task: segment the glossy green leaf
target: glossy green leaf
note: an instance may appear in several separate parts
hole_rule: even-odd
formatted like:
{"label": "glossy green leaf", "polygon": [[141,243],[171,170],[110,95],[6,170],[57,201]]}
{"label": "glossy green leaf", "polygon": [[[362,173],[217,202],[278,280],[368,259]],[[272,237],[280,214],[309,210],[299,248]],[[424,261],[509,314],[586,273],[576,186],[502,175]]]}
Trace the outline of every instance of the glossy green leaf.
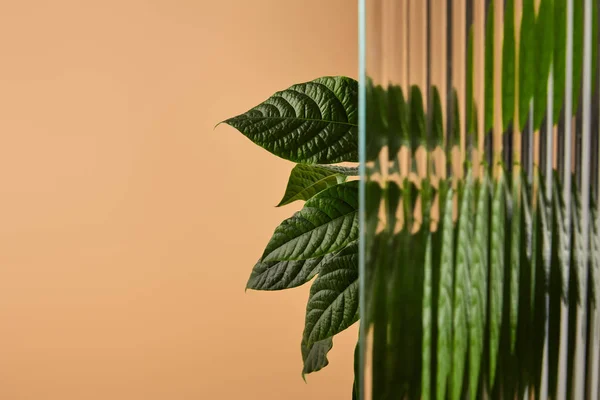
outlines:
{"label": "glossy green leaf", "polygon": [[287,289],[297,287],[304,284],[312,279],[319,271],[321,265],[329,259],[335,256],[333,252],[324,256],[306,260],[259,262],[255,265],[247,283],[247,289],[271,291]]}
{"label": "glossy green leaf", "polygon": [[285,193],[277,207],[286,205],[298,200],[308,200],[316,194],[331,186],[334,186],[345,181],[347,176],[358,175],[357,168],[352,168],[336,166],[324,166],[304,164],[297,164],[292,170],[290,175]]}
{"label": "glossy green leaf", "polygon": [[238,130],[255,143],[277,156],[296,162],[329,164],[346,161],[358,162],[358,85],[356,81],[346,77],[323,77],[309,82],[293,85],[288,89],[276,93],[264,102],[245,113],[223,121]]}
{"label": "glossy green leaf", "polygon": [[454,200],[452,188],[448,187],[449,182],[442,180],[440,192],[441,196],[440,207],[443,211],[440,219],[442,223],[438,229],[442,229],[442,245],[440,271],[439,296],[437,322],[437,367],[436,382],[437,398],[441,399],[445,398],[448,379],[452,365],[451,355],[453,318],[452,313],[453,302],[452,297],[453,290],[454,260],[454,225],[452,220],[453,200]]}
{"label": "glossy green leaf", "polygon": [[535,78],[534,113],[534,130],[539,129],[546,114],[548,80],[550,69],[552,64],[554,48],[554,0],[541,0],[538,13],[535,24],[535,46],[539,50],[536,56],[535,65],[536,74],[531,78]]}
{"label": "glossy green leaf", "polygon": [[358,320],[359,307],[358,278],[358,242],[354,242],[343,250],[335,257],[322,265],[320,273],[311,288],[306,313],[304,336],[304,340],[309,346],[315,343],[331,337],[345,329]]}
{"label": "glossy green leaf", "polygon": [[502,127],[503,131],[507,130],[511,121],[513,120],[515,109],[515,82],[516,68],[515,61],[516,55],[514,9],[514,0],[505,0],[504,23],[504,29],[502,49]]}
{"label": "glossy green leaf", "polygon": [[332,338],[329,338],[319,341],[311,345],[307,345],[304,339],[301,344],[301,349],[303,361],[303,368],[302,373],[303,379],[307,373],[308,374],[319,371],[328,365],[327,353],[333,348],[333,342]]}
{"label": "glossy green leaf", "polygon": [[474,245],[472,252],[472,261],[470,265],[471,287],[469,293],[469,392],[472,400],[476,400],[481,367],[481,363],[484,345],[485,329],[487,314],[488,279],[489,213],[489,178],[486,170],[478,187],[478,194],[475,218],[475,225],[473,237]]}
{"label": "glossy green leaf", "polygon": [[458,234],[456,244],[456,255],[453,303],[452,364],[450,386],[451,399],[456,400],[461,399],[468,342],[469,344],[468,311],[471,285],[469,272],[471,259],[472,236],[472,200],[473,182],[470,168],[464,182],[464,187],[460,201],[458,228]]}
{"label": "glossy green leaf", "polygon": [[277,227],[263,254],[262,261],[302,260],[321,256],[341,249],[358,238],[358,181],[351,181],[331,187],[319,193],[306,202],[303,209]]}
{"label": "glossy green leaf", "polygon": [[504,281],[505,255],[505,223],[506,207],[505,192],[504,173],[502,173],[495,183],[491,209],[492,213],[491,218],[490,263],[490,313],[489,324],[490,334],[489,375],[490,387],[494,386],[498,353],[500,342],[500,335],[502,322]]}

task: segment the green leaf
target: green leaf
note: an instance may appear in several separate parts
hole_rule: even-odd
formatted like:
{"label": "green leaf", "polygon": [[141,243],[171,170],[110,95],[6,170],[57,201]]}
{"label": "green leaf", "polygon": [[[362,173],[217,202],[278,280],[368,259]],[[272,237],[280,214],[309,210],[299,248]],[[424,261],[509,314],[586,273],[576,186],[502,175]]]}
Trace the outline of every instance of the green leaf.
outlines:
{"label": "green leaf", "polygon": [[431,399],[431,394],[432,382],[431,371],[433,331],[433,326],[432,322],[433,316],[432,311],[433,305],[432,292],[433,280],[432,276],[433,272],[432,257],[432,236],[428,233],[425,254],[423,292],[423,313],[422,317],[423,331],[422,354],[421,391],[421,400],[427,400]]}
{"label": "green leaf", "polygon": [[486,18],[485,45],[485,55],[484,78],[485,82],[484,89],[484,132],[487,134],[492,128],[494,124],[494,57],[494,0],[491,0],[488,9]]}
{"label": "green leaf", "polygon": [[510,276],[510,309],[509,313],[510,321],[510,346],[511,354],[514,350],[516,341],[518,320],[519,296],[520,285],[519,287],[521,252],[521,226],[522,202],[521,189],[522,191],[521,173],[514,171],[512,186],[512,204],[510,250],[510,261],[511,265]]}
{"label": "green leaf", "polygon": [[331,187],[319,193],[306,202],[303,209],[277,227],[263,254],[262,261],[302,260],[321,256],[341,249],[358,238],[358,181],[351,181]]}
{"label": "green leaf", "polygon": [[320,166],[304,164],[298,164],[292,169],[284,196],[277,206],[281,206],[286,205],[298,200],[307,200],[329,187],[334,186],[345,181],[347,176],[356,174],[356,169],[354,168]]}
{"label": "green leaf", "polygon": [[473,184],[471,171],[469,168],[464,183],[464,187],[460,204],[460,209],[458,225],[458,233],[456,249],[456,257],[453,299],[452,367],[450,385],[452,400],[461,400],[463,379],[469,338],[468,323],[468,311],[470,292],[470,278],[469,274],[471,254],[472,239],[471,235],[472,229],[472,197]]}
{"label": "green leaf", "polygon": [[311,288],[307,306],[304,335],[304,341],[309,345],[327,339],[347,328],[358,320],[359,307],[358,280],[358,243],[357,241],[341,251],[338,255],[322,265],[320,273]]}
{"label": "green leaf", "polygon": [[489,177],[486,169],[481,181],[478,185],[478,196],[476,208],[475,225],[473,238],[474,242],[470,275],[471,275],[469,297],[469,370],[469,393],[472,400],[476,400],[480,373],[482,356],[484,347],[485,327],[487,316],[488,277],[489,215]]}
{"label": "green leaf", "polygon": [[[455,87],[452,91],[453,100],[452,101],[453,116],[452,121],[452,129],[450,133],[451,134],[450,138],[450,142],[452,146],[460,146],[460,142],[461,138],[460,132],[461,128],[460,123],[460,106],[457,89],[456,91]],[[450,153],[448,160],[452,159]]]}
{"label": "green leaf", "polygon": [[401,146],[410,146],[410,138],[408,124],[408,115],[406,101],[401,87],[396,85],[390,85],[388,89],[389,121],[389,153],[390,157],[395,157]]}
{"label": "green leaf", "polygon": [[421,196],[422,202],[422,211],[423,221],[421,230],[425,232],[425,248],[423,268],[424,270],[423,278],[422,301],[422,335],[421,384],[421,400],[429,400],[432,396],[432,380],[433,332],[434,328],[433,317],[434,300],[433,295],[433,268],[433,239],[430,230],[431,216],[431,208],[433,193],[433,189],[429,180],[425,178],[422,182]]}
{"label": "green leaf", "polygon": [[323,77],[312,81],[292,86],[288,89],[276,93],[264,102],[245,113],[223,121],[227,124],[237,129],[252,141],[275,155],[294,162],[330,164],[345,161],[358,162],[358,85],[356,81],[346,77]]}
{"label": "green leaf", "polygon": [[507,130],[513,118],[515,110],[515,75],[516,71],[515,58],[516,54],[515,46],[514,0],[505,0],[504,25],[504,31],[502,51],[502,123],[503,131]]}
{"label": "green leaf", "polygon": [[369,79],[365,88],[366,94],[366,123],[369,133],[366,138],[366,161],[372,161],[378,158],[381,149],[388,145],[389,109],[389,100],[388,92],[380,85],[373,86]]}
{"label": "green leaf", "polygon": [[572,100],[573,98],[572,111],[574,117],[577,113],[580,94],[582,85],[583,67],[583,44],[584,34],[583,30],[584,24],[583,7],[584,9],[583,0],[573,0],[573,69],[572,92]]}
{"label": "green leaf", "polygon": [[535,57],[536,51],[532,51],[535,47],[535,11],[534,0],[522,0],[522,15],[520,31],[519,56],[519,130],[523,131],[528,119],[530,106],[530,102],[533,97],[535,87],[535,83],[534,79],[540,79],[531,72],[536,70],[536,61]]}
{"label": "green leaf", "polygon": [[553,78],[554,77],[553,91],[554,97],[553,116],[554,124],[558,124],[560,117],[560,112],[563,106],[565,90],[566,45],[566,5],[567,0],[554,0],[554,24],[553,28],[554,36]]}
{"label": "green leaf", "polygon": [[536,73],[535,78],[534,114],[534,130],[538,130],[541,126],[543,119],[546,114],[548,79],[551,65],[552,65],[554,46],[554,0],[541,0],[535,26],[535,41],[537,46],[538,52],[535,64]]}
{"label": "green leaf", "polygon": [[324,256],[306,260],[282,261],[265,262],[259,261],[254,267],[247,284],[246,289],[271,291],[287,289],[297,287],[304,284],[312,279],[319,271],[322,264],[336,255],[333,252]]}
{"label": "green leaf", "polygon": [[319,341],[311,345],[307,345],[304,339],[301,344],[301,349],[303,361],[303,367],[302,376],[304,380],[306,374],[308,374],[319,371],[328,365],[327,355],[333,346],[333,342],[332,338],[329,338]]}
{"label": "green leaf", "polygon": [[412,85],[409,101],[410,112],[409,117],[409,132],[412,139],[412,146],[413,152],[420,146],[427,146],[426,137],[425,118],[423,100],[421,90],[417,85]]}
{"label": "green leaf", "polygon": [[432,89],[433,100],[433,108],[431,117],[432,125],[432,138],[433,142],[430,148],[431,150],[438,146],[443,148],[444,144],[443,119],[444,119],[442,109],[441,101],[439,92],[437,87],[435,85]]}
{"label": "green leaf", "polygon": [[500,341],[500,337],[502,318],[503,296],[504,271],[505,265],[505,216],[506,212],[504,171],[495,183],[492,204],[491,234],[490,247],[491,260],[490,269],[490,316],[489,320],[490,332],[489,378],[490,382],[490,388],[494,386],[497,362],[497,358]]}
{"label": "green leaf", "polygon": [[454,273],[453,263],[454,259],[454,228],[452,219],[453,201],[453,193],[452,188],[447,187],[449,183],[443,180],[440,184],[440,206],[444,208],[441,216],[442,226],[437,228],[442,230],[442,241],[443,243],[441,253],[440,276],[439,297],[437,323],[438,332],[437,343],[437,375],[436,384],[437,394],[436,398],[441,399],[445,398],[447,384],[451,366],[452,325],[453,321],[452,312],[453,273]]}

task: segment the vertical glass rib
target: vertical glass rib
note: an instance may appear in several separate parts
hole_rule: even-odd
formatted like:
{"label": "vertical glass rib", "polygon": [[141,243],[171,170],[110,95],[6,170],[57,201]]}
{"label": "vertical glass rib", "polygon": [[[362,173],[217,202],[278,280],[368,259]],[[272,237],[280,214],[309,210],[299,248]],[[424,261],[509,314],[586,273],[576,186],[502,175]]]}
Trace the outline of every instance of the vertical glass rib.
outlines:
{"label": "vertical glass rib", "polygon": [[[599,168],[600,164],[600,120],[600,65],[599,61],[600,55],[600,29],[593,38],[592,49],[596,49],[596,67],[593,72],[596,84],[592,89],[594,93],[591,108],[591,124],[590,128],[591,142],[590,151],[594,156],[590,165],[591,169],[591,182],[593,201],[595,205],[590,220],[592,226],[590,227],[591,240],[590,274],[592,278],[590,282],[594,299],[591,303],[591,307],[589,311],[591,315],[589,328],[590,332],[589,336],[591,343],[588,344],[588,393],[590,399],[595,400],[599,399],[600,369],[600,309],[598,301],[600,276],[597,267],[597,258],[599,249],[595,245],[596,236],[598,235],[600,208],[599,196],[600,178]],[[600,19],[600,7],[597,6],[597,14],[591,16]]]}
{"label": "vertical glass rib", "polygon": [[571,219],[571,171],[572,163],[571,159],[572,129],[573,61],[573,0],[567,0],[566,25],[566,54],[564,119],[564,136],[562,160],[563,175],[562,177],[564,213],[563,220],[564,227],[563,238],[560,250],[564,257],[563,261],[562,282],[564,297],[561,307],[559,361],[559,374],[557,394],[558,399],[567,399],[567,378],[569,374],[567,365],[568,361],[568,350],[569,292],[570,273]]}
{"label": "vertical glass rib", "polygon": [[579,230],[580,228],[581,242],[578,266],[580,298],[576,337],[576,353],[574,373],[574,398],[584,399],[585,394],[585,382],[587,322],[587,304],[586,297],[588,292],[587,288],[589,272],[588,267],[589,215],[590,183],[590,170],[591,128],[590,124],[592,73],[591,69],[592,61],[592,0],[585,0],[584,5],[583,71],[582,98],[582,116],[580,152],[581,156],[579,166],[581,202]]}

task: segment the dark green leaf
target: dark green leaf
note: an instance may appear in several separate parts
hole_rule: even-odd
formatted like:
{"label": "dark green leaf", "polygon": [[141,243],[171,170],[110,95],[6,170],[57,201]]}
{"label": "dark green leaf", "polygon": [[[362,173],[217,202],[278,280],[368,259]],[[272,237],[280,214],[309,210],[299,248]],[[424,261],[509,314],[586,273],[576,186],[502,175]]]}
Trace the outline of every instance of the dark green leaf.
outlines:
{"label": "dark green leaf", "polygon": [[554,0],[541,0],[535,26],[535,40],[536,48],[539,50],[536,56],[535,67],[536,72],[535,79],[534,114],[534,130],[539,129],[546,114],[548,78],[553,59],[554,43]]}
{"label": "dark green leaf", "polygon": [[554,124],[558,123],[560,116],[560,112],[563,106],[565,89],[566,43],[566,18],[567,12],[566,8],[567,0],[554,0],[554,24],[553,28],[554,36],[553,78],[554,77],[553,91],[554,97],[553,116]]}
{"label": "dark green leaf", "polygon": [[394,158],[401,146],[410,146],[410,138],[408,124],[408,115],[406,101],[401,87],[396,85],[390,85],[388,91],[389,119],[389,155]]}
{"label": "dark green leaf", "polygon": [[534,0],[522,0],[522,16],[520,30],[519,57],[519,130],[523,131],[528,119],[530,107],[530,103],[534,93],[535,87],[535,80],[540,78],[531,73],[536,70],[536,58],[535,60],[536,51],[532,51],[535,47],[535,11]]}
{"label": "dark green leaf", "polygon": [[333,346],[333,342],[332,338],[329,338],[319,341],[311,345],[307,345],[304,339],[301,344],[301,349],[303,361],[303,369],[302,373],[303,379],[307,373],[308,374],[319,371],[328,365],[327,355]]}
{"label": "dark green leaf", "polygon": [[347,176],[351,174],[355,174],[356,169],[352,168],[336,167],[334,168],[326,166],[311,165],[305,164],[298,164],[293,169],[290,175],[285,193],[277,207],[286,205],[298,200],[308,200],[316,194],[331,186],[334,186],[345,181]]}
{"label": "dark green leaf", "polygon": [[500,342],[500,335],[502,319],[504,277],[505,259],[505,225],[506,205],[505,194],[504,171],[495,183],[492,204],[490,252],[491,257],[490,274],[490,316],[489,320],[490,332],[489,378],[490,382],[490,388],[494,386],[497,362],[497,358]]}
{"label": "dark green leaf", "polygon": [[454,228],[452,219],[453,199],[454,201],[452,188],[444,187],[450,184],[446,181],[442,181],[440,191],[440,207],[443,211],[440,220],[442,223],[438,229],[442,229],[442,239],[443,243],[441,253],[440,276],[439,297],[437,323],[438,332],[437,343],[437,377],[436,381],[437,397],[435,398],[441,399],[445,398],[448,379],[452,364],[451,357],[452,333],[452,324],[453,322],[452,311],[453,276],[454,272],[453,264],[454,260]]}
{"label": "dark green leaf", "polygon": [[470,399],[476,400],[480,373],[485,333],[484,329],[487,316],[488,269],[489,239],[489,178],[486,170],[478,186],[478,196],[476,208],[475,225],[473,238],[474,244],[470,274],[471,276],[470,282],[471,286],[469,293],[469,386]]}
{"label": "dark green leaf", "polygon": [[583,44],[584,34],[583,30],[584,24],[583,7],[584,9],[583,0],[573,0],[573,55],[572,100],[573,98],[572,111],[574,117],[577,111],[582,84],[583,68]]}
{"label": "dark green leaf", "polygon": [[505,0],[504,25],[504,31],[502,51],[502,127],[503,131],[507,130],[510,123],[513,119],[515,111],[515,76],[516,72],[515,57],[515,32],[514,9],[514,0]]}
{"label": "dark green leaf", "polygon": [[510,273],[510,283],[509,287],[510,293],[510,309],[509,313],[510,321],[510,347],[511,353],[514,352],[514,347],[516,342],[518,318],[519,306],[519,292],[520,288],[519,281],[520,276],[521,248],[521,227],[522,202],[521,189],[522,191],[521,173],[515,171],[513,174],[512,191],[512,204],[510,248],[510,262],[511,266]]}
{"label": "dark green leaf", "polygon": [[345,329],[358,320],[359,307],[358,280],[358,242],[355,242],[341,251],[338,255],[322,265],[320,273],[311,288],[307,308],[304,335],[304,342],[310,345],[331,337]]}
{"label": "dark green leaf", "polygon": [[426,139],[425,118],[423,100],[421,91],[419,87],[415,85],[412,85],[409,101],[410,112],[409,117],[409,132],[412,139],[412,148],[414,152],[419,146],[426,146]]}
{"label": "dark green leaf", "polygon": [[430,149],[434,149],[435,147],[439,146],[443,148],[444,144],[443,119],[444,121],[440,96],[438,89],[435,85],[432,89],[433,100],[432,98],[433,108],[431,116],[432,130],[432,138],[433,142]]}
{"label": "dark green leaf", "polygon": [[333,252],[324,256],[306,260],[284,261],[263,262],[259,261],[254,267],[247,284],[247,289],[270,291],[287,289],[299,286],[311,280],[319,271],[321,265],[330,258],[335,256]]}
{"label": "dark green leaf", "polygon": [[264,148],[275,155],[296,162],[329,164],[345,161],[358,162],[358,85],[356,81],[345,77],[322,77],[310,82],[294,85],[284,91],[278,92],[264,102],[245,113],[229,119],[223,122],[237,129],[256,144]]}
{"label": "dark green leaf", "polygon": [[451,399],[456,400],[461,399],[465,365],[469,338],[468,321],[468,311],[470,291],[470,277],[469,272],[470,266],[472,239],[472,200],[473,182],[470,168],[464,182],[464,188],[461,196],[458,226],[458,233],[456,249],[455,278],[454,282],[453,303],[452,365],[450,385]]}
{"label": "dark green leaf", "polygon": [[358,238],[358,181],[352,181],[331,187],[319,193],[306,202],[303,209],[277,227],[263,254],[262,261],[302,260],[321,256],[341,249]]}
{"label": "dark green leaf", "polygon": [[432,275],[433,271],[432,258],[432,242],[431,233],[427,237],[424,270],[425,272],[423,286],[423,313],[422,317],[423,331],[422,353],[421,390],[421,400],[429,400],[432,396],[431,390],[432,386],[432,370],[431,366],[433,341],[433,320],[432,310],[433,306],[432,291],[433,284]]}

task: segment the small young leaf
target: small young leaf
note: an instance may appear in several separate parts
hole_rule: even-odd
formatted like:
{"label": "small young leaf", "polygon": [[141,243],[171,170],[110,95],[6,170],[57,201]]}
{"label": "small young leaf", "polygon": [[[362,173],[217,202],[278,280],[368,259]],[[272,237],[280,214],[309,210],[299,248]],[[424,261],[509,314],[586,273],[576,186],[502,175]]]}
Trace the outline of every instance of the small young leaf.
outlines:
{"label": "small young leaf", "polygon": [[492,202],[491,237],[490,244],[491,263],[490,268],[490,316],[489,320],[490,332],[489,378],[490,382],[490,388],[494,386],[497,361],[497,357],[500,344],[500,337],[502,318],[505,257],[505,225],[506,205],[505,194],[504,171],[499,177],[495,184]]}
{"label": "small young leaf", "polygon": [[288,89],[276,93],[264,102],[245,113],[223,121],[227,124],[237,129],[252,141],[277,156],[295,162],[331,164],[344,161],[358,162],[358,85],[356,81],[346,77],[324,77],[305,83],[293,85]]}
{"label": "small young leaf", "polygon": [[468,307],[470,292],[470,278],[469,274],[472,242],[471,231],[472,212],[471,205],[471,198],[473,187],[472,175],[470,168],[465,179],[460,206],[456,252],[455,274],[453,298],[453,306],[452,363],[450,386],[452,400],[457,400],[461,399],[469,333],[468,328]]}
{"label": "small young leaf", "polygon": [[292,170],[290,175],[285,193],[277,207],[286,205],[298,200],[308,200],[316,194],[324,190],[329,187],[342,183],[346,180],[347,173],[343,173],[343,167],[336,167],[340,170],[323,166],[303,164],[298,164]]}
{"label": "small young leaf", "polygon": [[351,181],[331,187],[319,193],[306,202],[303,209],[277,227],[263,254],[262,261],[302,260],[321,256],[341,249],[358,238],[358,181]]}
{"label": "small young leaf", "polygon": [[338,255],[322,265],[320,273],[311,288],[307,306],[304,335],[304,340],[309,346],[315,343],[331,337],[345,329],[358,320],[359,307],[358,280],[358,242],[356,241],[341,251]]}
{"label": "small young leaf", "polygon": [[440,276],[439,297],[437,323],[438,330],[437,345],[437,375],[436,384],[437,394],[436,398],[441,399],[445,398],[448,379],[451,368],[452,322],[453,322],[452,311],[453,274],[454,250],[454,227],[452,219],[453,201],[453,192],[448,182],[442,180],[440,191],[440,207],[444,209],[441,216],[442,226],[437,228],[442,230],[442,241],[443,243],[441,253]]}
{"label": "small young leaf", "polygon": [[301,344],[301,349],[303,361],[303,369],[302,374],[304,379],[306,374],[308,374],[319,371],[328,365],[327,355],[333,346],[333,342],[332,338],[329,338],[319,341],[311,345],[307,345],[304,339]]}
{"label": "small young leaf", "polygon": [[287,289],[297,287],[311,280],[319,271],[322,264],[335,255],[333,252],[324,256],[306,260],[284,261],[277,261],[267,262],[259,261],[254,267],[246,287],[248,289],[270,291]]}

